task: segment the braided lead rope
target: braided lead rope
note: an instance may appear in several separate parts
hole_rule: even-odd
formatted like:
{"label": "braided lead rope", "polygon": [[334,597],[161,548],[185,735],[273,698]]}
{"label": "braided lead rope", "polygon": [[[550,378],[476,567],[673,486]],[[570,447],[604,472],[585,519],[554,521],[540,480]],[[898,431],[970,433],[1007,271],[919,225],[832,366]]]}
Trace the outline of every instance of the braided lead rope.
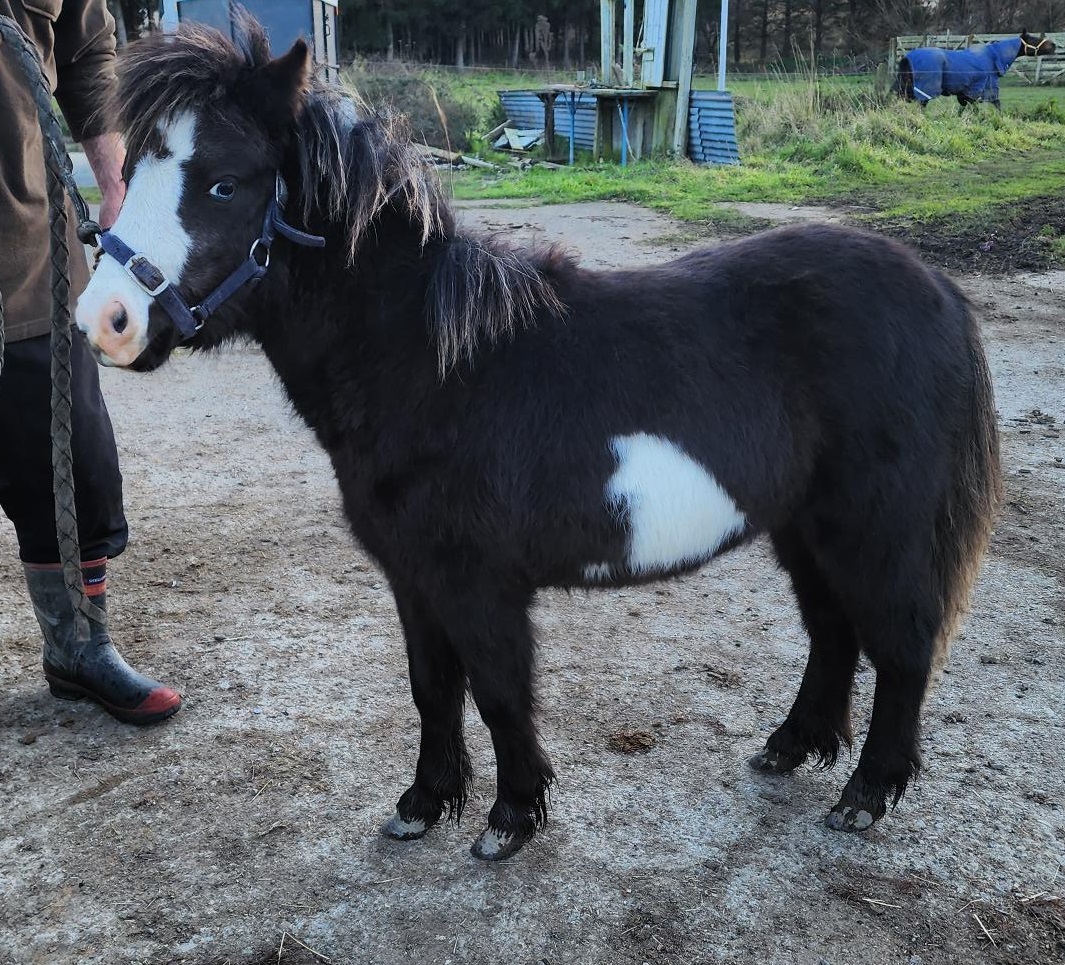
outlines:
{"label": "braided lead rope", "polygon": [[[69,307],[69,250],[66,237],[67,221],[64,192],[65,188],[83,224],[89,221],[88,207],[78,192],[60,126],[52,110],[52,97],[37,50],[15,21],[0,15],[0,37],[12,48],[32,90],[42,133],[49,205],[52,298],[53,308],[51,375],[52,380],[51,409],[53,487],[57,533],[65,583],[75,611],[87,619],[106,625],[106,613],[86,597],[83,586],[76,512],[71,449],[72,424],[71,369],[70,363],[71,335]],[[2,319],[0,315],[0,341],[2,337]]]}

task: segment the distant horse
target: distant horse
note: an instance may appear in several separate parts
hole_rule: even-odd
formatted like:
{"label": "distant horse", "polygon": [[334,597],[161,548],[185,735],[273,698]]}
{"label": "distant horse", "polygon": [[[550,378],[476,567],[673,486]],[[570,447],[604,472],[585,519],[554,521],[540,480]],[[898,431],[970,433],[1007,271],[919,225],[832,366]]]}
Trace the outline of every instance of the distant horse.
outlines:
{"label": "distant horse", "polygon": [[697,569],[719,553],[766,533],[792,582],[812,648],[795,706],[751,763],[764,772],[789,773],[810,757],[829,765],[851,740],[850,693],[860,650],[878,671],[872,720],[860,759],[827,823],[850,832],[867,828],[898,800],[919,766],[919,712],[931,675],[964,608],[990,533],[999,493],[998,446],[991,384],[975,321],[959,289],[893,241],[841,227],[798,225],[692,253],[656,268],[591,272],[557,249],[526,250],[459,231],[439,182],[413,150],[402,126],[311,80],[303,42],[273,61],[260,26],[244,21],[234,41],[197,25],[142,43],[122,64],[119,98],[130,155],[128,196],[76,318],[104,361],[145,371],[161,365],[179,341],[205,350],[244,337],[262,346],[293,403],[331,457],[353,534],[387,574],[405,634],[412,691],[422,724],[415,777],[384,832],[399,840],[420,837],[444,815],[460,817],[472,775],[462,732],[466,687],[493,737],[498,795],[472,853],[487,860],[508,857],[545,823],[552,770],[534,726],[534,636],[528,613],[537,587],[594,588],[641,584]]}
{"label": "distant horse", "polygon": [[922,107],[937,96],[955,95],[962,108],[971,103],[986,101],[1001,109],[999,97],[999,80],[1019,56],[1042,56],[1055,53],[1056,45],[1044,37],[1034,38],[1023,31],[1019,37],[996,41],[983,46],[960,50],[947,50],[940,48],[919,48],[913,50],[899,60],[895,84],[895,92],[910,101],[918,101]]}

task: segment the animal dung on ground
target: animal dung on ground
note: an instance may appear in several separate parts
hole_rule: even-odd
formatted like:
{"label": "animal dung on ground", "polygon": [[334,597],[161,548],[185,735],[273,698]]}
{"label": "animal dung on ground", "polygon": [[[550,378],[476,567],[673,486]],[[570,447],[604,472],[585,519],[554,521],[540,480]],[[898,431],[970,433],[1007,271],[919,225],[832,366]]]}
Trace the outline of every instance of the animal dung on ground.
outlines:
{"label": "animal dung on ground", "polygon": [[657,742],[656,737],[647,731],[622,729],[610,735],[607,741],[607,745],[610,750],[623,754],[647,753]]}

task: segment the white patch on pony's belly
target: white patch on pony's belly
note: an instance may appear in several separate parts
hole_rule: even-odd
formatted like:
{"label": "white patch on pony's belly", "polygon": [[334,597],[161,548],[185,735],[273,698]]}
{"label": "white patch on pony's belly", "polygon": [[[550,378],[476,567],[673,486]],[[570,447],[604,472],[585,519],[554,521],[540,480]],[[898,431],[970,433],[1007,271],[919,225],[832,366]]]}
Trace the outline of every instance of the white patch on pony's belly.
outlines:
{"label": "white patch on pony's belly", "polygon": [[[192,243],[178,216],[185,185],[184,165],[193,155],[195,148],[196,118],[191,112],[185,112],[158,126],[168,156],[146,154],[136,163],[119,216],[111,230],[136,253],[147,256],[174,285],[178,283],[186,267]],[[107,254],[100,261],[87,288],[78,300],[76,317],[79,327],[95,341],[101,333],[91,330],[101,317],[104,306],[117,297],[127,309],[130,330],[147,339],[148,312],[153,299],[126,273],[123,264]]]}
{"label": "white patch on pony's belly", "polygon": [[666,573],[710,559],[726,541],[743,531],[747,521],[732,499],[706,469],[673,443],[659,436],[640,433],[613,438],[611,446],[619,465],[606,486],[606,504],[618,517],[626,520],[630,536],[627,559],[628,569],[635,574]]}

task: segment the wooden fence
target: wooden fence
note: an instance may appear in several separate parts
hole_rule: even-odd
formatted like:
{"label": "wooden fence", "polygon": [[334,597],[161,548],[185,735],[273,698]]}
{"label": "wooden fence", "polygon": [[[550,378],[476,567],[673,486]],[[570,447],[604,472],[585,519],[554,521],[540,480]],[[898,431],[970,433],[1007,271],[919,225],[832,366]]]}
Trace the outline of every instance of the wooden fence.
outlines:
{"label": "wooden fence", "polygon": [[[1050,33],[1046,36],[1056,44],[1057,52],[1053,55],[1037,57],[1018,57],[1007,74],[1020,78],[1030,85],[1039,85],[1065,83],[1065,33]],[[934,35],[896,36],[889,51],[888,63],[893,73],[900,58],[911,50],[922,47],[941,47],[945,49],[958,50],[1016,36],[1016,34],[948,34]]]}

